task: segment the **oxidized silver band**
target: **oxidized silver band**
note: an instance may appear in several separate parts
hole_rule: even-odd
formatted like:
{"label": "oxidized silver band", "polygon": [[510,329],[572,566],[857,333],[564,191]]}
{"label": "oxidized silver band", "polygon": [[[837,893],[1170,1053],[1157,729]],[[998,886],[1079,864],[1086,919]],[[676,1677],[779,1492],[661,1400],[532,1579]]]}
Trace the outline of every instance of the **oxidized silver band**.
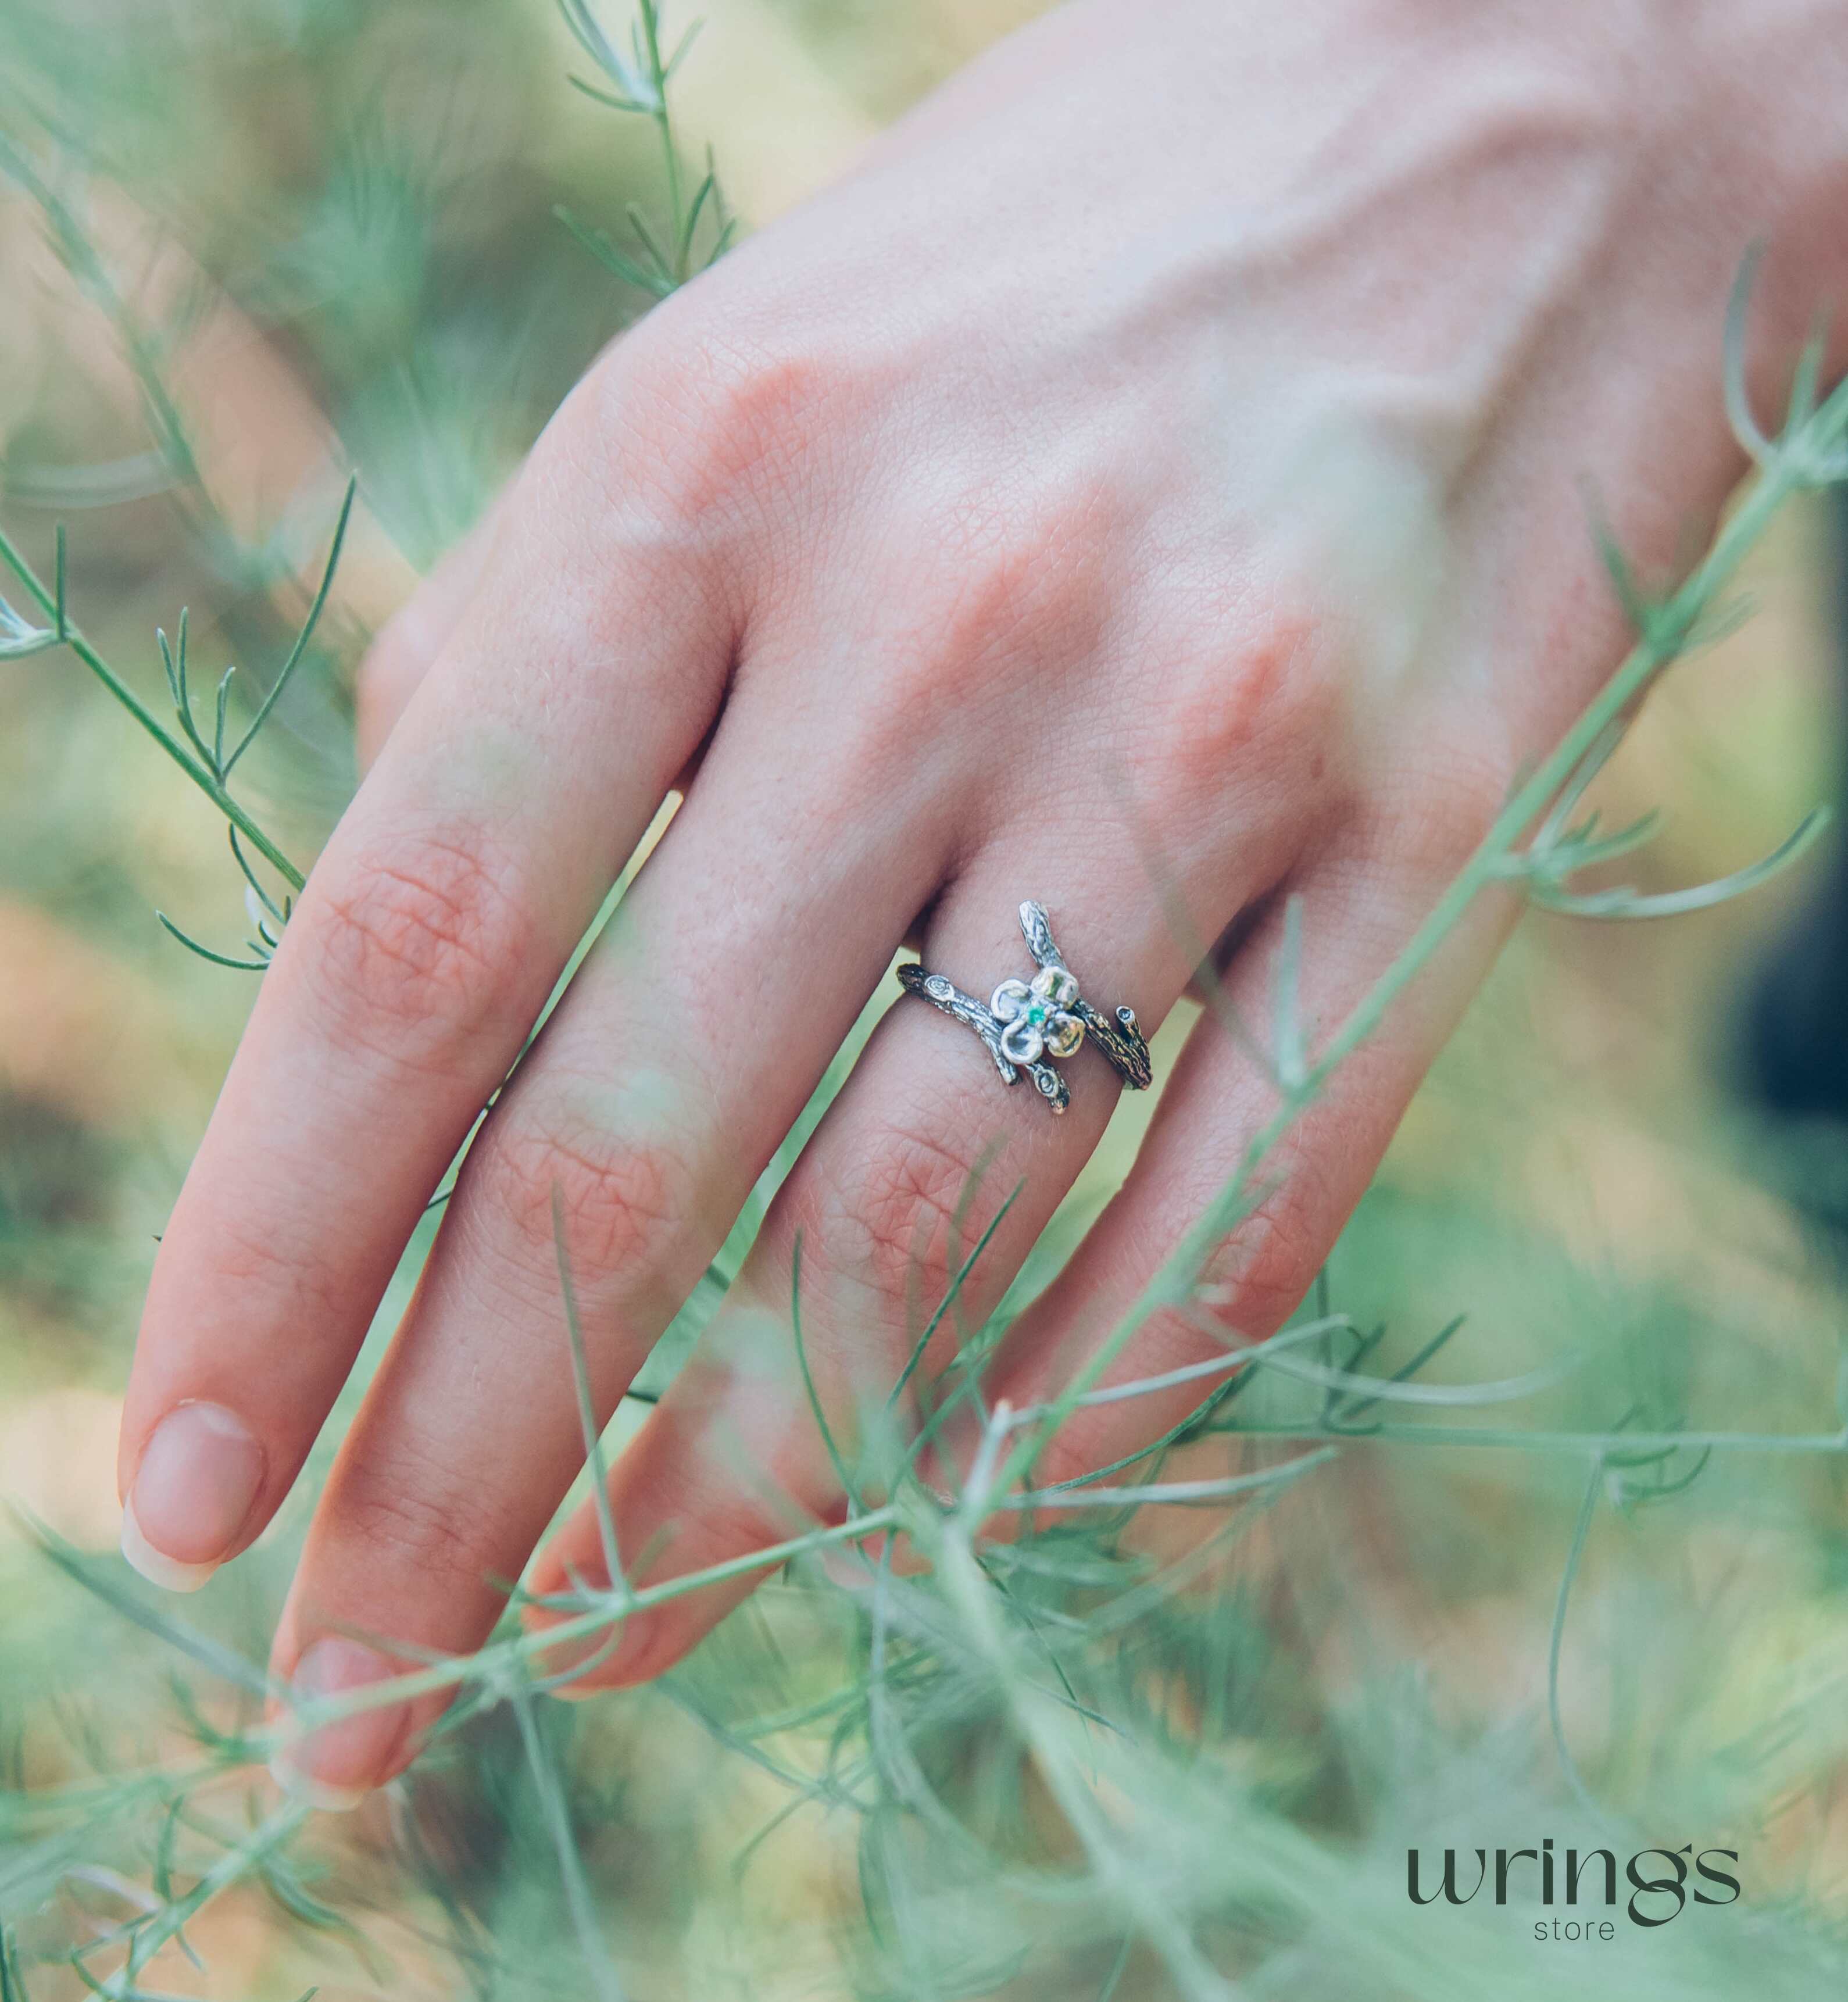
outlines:
{"label": "oxidized silver band", "polygon": [[1089,1037],[1130,1089],[1145,1089],[1153,1079],[1149,1050],[1132,1008],[1120,1006],[1107,1017],[1086,1001],[1054,940],[1045,909],[1030,901],[1020,905],[1020,921],[1030,950],[1041,968],[1030,981],[1003,980],[986,1005],[921,965],[908,964],[898,970],[904,988],[972,1029],[988,1048],[1003,1083],[1012,1086],[1024,1069],[1054,1114],[1062,1114],[1069,1102],[1069,1087],[1051,1062],[1071,1057]]}

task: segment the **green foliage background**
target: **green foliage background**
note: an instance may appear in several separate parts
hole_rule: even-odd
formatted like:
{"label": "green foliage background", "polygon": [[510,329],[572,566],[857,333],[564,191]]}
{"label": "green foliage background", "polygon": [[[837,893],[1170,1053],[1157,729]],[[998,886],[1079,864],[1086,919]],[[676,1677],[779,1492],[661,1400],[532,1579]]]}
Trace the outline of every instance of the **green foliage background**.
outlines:
{"label": "green foliage background", "polygon": [[[261,1662],[309,1498],[170,1627],[113,1559],[113,1424],[148,1261],[249,1001],[249,982],[185,954],[151,914],[225,943],[245,929],[220,821],[66,654],[0,664],[0,1486],[66,1541],[61,1567],[25,1530],[0,1532],[0,1917],[17,1930],[16,1980],[39,2002],[113,1981],[135,1927],[185,1901],[229,1857],[225,1889],[140,1973],[147,1990],[210,1997],[482,1996],[1151,1997],[1204,1993],[1187,1957],[1267,1997],[1833,1995],[1848,1968],[1848,1556],[1839,1453],[1718,1450],[1682,1493],[1620,1506],[1557,1434],[1833,1432],[1843,1319],[1836,1238],[1814,1220],[1844,1186],[1831,1136],[1759,1130],[1724,1090],[1732,1005],[1794,888],[1650,928],[1532,917],[1414,1110],[1329,1268],[1326,1302],[1384,1336],[1366,1367],[1389,1376],[1459,1313],[1467,1319],[1418,1379],[1465,1386],[1571,1362],[1557,1386],[1509,1409],[1404,1413],[1518,1435],[1492,1446],[1411,1437],[1346,1443],[1332,1465],[1227,1513],[1167,1513],[1058,1542],[1006,1577],[1013,1604],[1083,1711],[1083,1775],[1110,1831],[1100,1852],[1031,1756],[1037,1697],[984,1658],[955,1591],[797,1568],[661,1687],[581,1706],[474,1697],[412,1776],[354,1819],[287,1822],[242,1738],[258,1707],[225,1662]],[[71,602],[151,703],[162,690],[153,632],[188,605],[195,659],[263,676],[299,619],[350,463],[364,502],[330,617],[246,769],[266,823],[308,856],[351,786],[347,680],[368,630],[472,518],[595,349],[647,303],[572,240],[557,207],[619,238],[628,201],[658,215],[664,191],[650,132],[568,89],[582,54],[539,0],[11,1],[0,16],[0,127],[86,223],[200,443],[203,494],[180,484],[106,312],[46,252],[37,204],[0,206],[0,520],[47,574],[54,521],[68,524]],[[1595,791],[1609,826],[1662,804],[1668,831],[1623,873],[1648,891],[1721,875],[1771,846],[1834,780],[1818,516],[1801,502],[1752,553],[1752,623],[1675,668]],[[765,220],[1002,22],[952,0],[729,0],[687,61],[680,148],[694,168],[710,141],[743,221]],[[1587,1948],[1535,1941],[1530,1909],[1410,1906],[1404,1850],[1527,1846],[1736,1847],[1745,1899]],[[1166,1472],[1201,1478],[1267,1464],[1251,1433],[1320,1423],[1320,1396],[1267,1377]],[[1130,1104],[1042,1251],[1043,1270],[1121,1170],[1146,1109]],[[1549,1700],[1590,1798],[1576,1794],[1557,1755]]]}

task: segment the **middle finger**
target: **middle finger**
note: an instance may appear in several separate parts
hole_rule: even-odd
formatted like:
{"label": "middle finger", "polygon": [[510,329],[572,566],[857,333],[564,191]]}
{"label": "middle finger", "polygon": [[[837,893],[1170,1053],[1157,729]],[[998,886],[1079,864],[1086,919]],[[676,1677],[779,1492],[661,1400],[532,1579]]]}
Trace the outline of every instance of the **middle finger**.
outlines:
{"label": "middle finger", "polygon": [[[555,1208],[582,1323],[592,1400],[601,1424],[713,1256],[942,873],[954,822],[947,810],[816,752],[808,798],[789,797],[797,745],[777,743],[750,694],[741,692],[720,723],[699,780],[474,1145],[417,1295],[333,1467],[277,1639],[277,1671],[319,1693],[375,1679],[394,1659],[479,1645],[505,1603],[501,1581],[516,1575],[586,1456],[563,1314]],[[325,1791],[364,1788],[398,1763],[433,1702],[417,1712],[378,1710],[293,1752],[291,1763]]]}

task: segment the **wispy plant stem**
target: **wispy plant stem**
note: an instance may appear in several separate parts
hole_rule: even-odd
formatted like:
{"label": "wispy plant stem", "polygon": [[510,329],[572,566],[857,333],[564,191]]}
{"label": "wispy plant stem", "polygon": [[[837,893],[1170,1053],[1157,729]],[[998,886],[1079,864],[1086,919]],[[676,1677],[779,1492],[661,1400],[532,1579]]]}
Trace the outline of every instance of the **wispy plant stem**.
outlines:
{"label": "wispy plant stem", "polygon": [[187,1924],[214,1899],[244,1880],[272,1853],[285,1845],[299,1829],[310,1811],[303,1803],[286,1801],[242,1841],[229,1849],[185,1896],[164,1905],[135,1929],[124,1967],[98,1984],[98,1992],[107,1997],[127,1998],[138,1993],[138,1976],[161,1948],[180,1936]]}
{"label": "wispy plant stem", "polygon": [[[1826,1434],[1696,1431],[1646,1432],[1582,1432],[1387,1421],[1369,1427],[1362,1436],[1369,1442],[1442,1446],[1457,1446],[1567,1455],[1578,1453],[1595,1456],[1615,1452],[1665,1453],[1681,1449],[1777,1455],[1848,1454],[1848,1430]],[[1241,1423],[1235,1428],[1238,1437],[1300,1442],[1353,1439],[1357,1435],[1341,1427]]]}
{"label": "wispy plant stem", "polygon": [[1570,1598],[1579,1571],[1605,1477],[1603,1455],[1596,1453],[1592,1459],[1557,1593],[1550,1631],[1547,1676],[1549,1721],[1557,1756],[1566,1781],[1581,1803],[1595,1818],[1601,1812],[1578,1770],[1567,1744],[1560,1694],[1560,1672]]}
{"label": "wispy plant stem", "polygon": [[614,1619],[628,1617],[725,1581],[774,1568],[786,1561],[832,1547],[863,1541],[901,1525],[904,1513],[896,1504],[887,1504],[866,1512],[840,1525],[822,1525],[794,1537],[652,1585],[625,1589],[606,1595],[608,1602],[532,1632],[510,1635],[471,1655],[456,1656],[333,1697],[298,1704],[294,1723],[282,1735],[291,1737],[364,1711],[455,1688],[465,1682],[493,1677],[539,1655],[602,1633]]}
{"label": "wispy plant stem", "polygon": [[48,590],[12,540],[0,531],[0,554],[45,616],[58,622],[61,641],[100,680],[111,695],[295,891],[305,882],[304,875],[197,755],[157,717],[72,623],[60,600]]}
{"label": "wispy plant stem", "polygon": [[[661,148],[671,215],[677,242],[682,218],[682,201],[680,162],[668,103],[667,69],[661,44],[658,0],[639,0],[638,16],[654,99],[650,114],[657,131]],[[684,282],[684,263],[676,259],[676,276]]]}

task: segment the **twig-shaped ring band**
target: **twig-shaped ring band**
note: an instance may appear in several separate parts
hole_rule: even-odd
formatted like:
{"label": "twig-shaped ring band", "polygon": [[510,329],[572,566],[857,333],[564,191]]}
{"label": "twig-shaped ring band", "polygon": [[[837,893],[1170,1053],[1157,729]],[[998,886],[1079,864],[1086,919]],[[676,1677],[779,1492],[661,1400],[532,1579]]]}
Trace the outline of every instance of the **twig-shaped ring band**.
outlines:
{"label": "twig-shaped ring band", "polygon": [[1069,1086],[1053,1064],[1075,1055],[1087,1038],[1098,1048],[1128,1089],[1145,1089],[1153,1079],[1149,1049],[1132,1008],[1120,1006],[1107,1017],[1086,999],[1053,938],[1046,911],[1037,902],[1020,905],[1021,929],[1039,970],[1028,982],[1013,978],[1002,982],[986,1004],[918,964],[899,968],[903,987],[973,1030],[987,1047],[1003,1083],[1012,1086],[1024,1069],[1055,1114],[1062,1114],[1069,1102]]}

